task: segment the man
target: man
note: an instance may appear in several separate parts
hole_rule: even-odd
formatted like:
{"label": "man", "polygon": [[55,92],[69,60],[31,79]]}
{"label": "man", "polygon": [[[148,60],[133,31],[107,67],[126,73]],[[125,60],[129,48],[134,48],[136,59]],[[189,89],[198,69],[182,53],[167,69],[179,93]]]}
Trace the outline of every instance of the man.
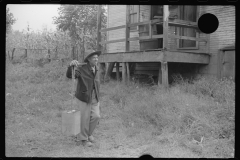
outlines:
{"label": "man", "polygon": [[98,68],[97,65],[98,61],[98,57],[101,53],[100,51],[96,51],[96,52],[89,53],[83,61],[87,63],[86,64],[82,64],[80,63],[76,60],[71,61],[71,62],[67,70],[66,76],[69,78],[72,78],[72,67],[76,67],[75,73],[75,77],[78,81],[75,95],[77,103],[80,108],[81,116],[81,131],[77,137],[77,145],[84,144],[82,145],[90,147],[93,145],[94,139],[92,135],[95,128],[99,121],[100,117],[99,104],[100,106],[99,99],[99,90],[100,84],[97,72],[98,72]]}

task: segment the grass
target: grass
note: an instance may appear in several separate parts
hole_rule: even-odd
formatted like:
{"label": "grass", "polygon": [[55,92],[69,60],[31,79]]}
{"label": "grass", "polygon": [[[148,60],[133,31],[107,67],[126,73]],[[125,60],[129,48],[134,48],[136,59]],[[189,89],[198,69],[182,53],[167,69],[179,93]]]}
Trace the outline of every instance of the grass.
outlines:
{"label": "grass", "polygon": [[[100,122],[100,130],[106,134],[99,132],[105,138],[92,155],[98,153],[104,156],[109,156],[108,150],[119,156],[124,154],[128,150],[123,150],[119,154],[119,148],[124,145],[123,141],[130,142],[127,146],[123,147],[138,153],[150,153],[156,156],[171,156],[170,152],[174,155],[181,157],[232,157],[234,146],[235,116],[235,84],[232,80],[226,79],[219,80],[212,78],[202,77],[191,82],[180,79],[173,84],[167,91],[163,88],[155,86],[146,86],[132,82],[127,85],[115,81],[111,81],[101,85],[101,103],[103,107],[101,109],[102,125]],[[62,67],[61,64],[55,61],[41,65],[26,62],[13,64],[7,61],[6,70],[6,118],[5,122],[6,134],[6,155],[11,156],[52,156],[54,152],[58,156],[66,156],[71,152],[73,156],[79,153],[73,146],[72,142],[61,135],[61,111],[70,109],[71,91],[71,81],[66,78],[66,66]],[[192,139],[198,139],[198,137],[204,137],[203,141],[201,145],[193,143]],[[87,155],[91,151],[86,152],[82,151],[82,154]],[[167,146],[165,151],[162,146]]]}
{"label": "grass", "polygon": [[[175,134],[175,140],[178,144],[186,147],[201,155],[212,155],[210,151],[216,153],[215,157],[228,157],[233,150],[234,146],[235,120],[234,122],[235,108],[235,84],[232,80],[226,79],[219,80],[212,78],[207,78],[203,77],[189,84],[187,81],[178,81],[168,90],[156,87],[145,87],[133,83],[127,86],[116,82],[112,82],[111,86],[115,86],[111,89],[110,97],[122,112],[121,118],[125,123],[125,127],[139,127],[142,129],[147,126],[151,125],[154,129],[151,133],[155,135],[168,135]],[[193,140],[201,138],[202,136],[205,147],[197,149],[189,143]],[[220,143],[213,145],[216,141]]]}

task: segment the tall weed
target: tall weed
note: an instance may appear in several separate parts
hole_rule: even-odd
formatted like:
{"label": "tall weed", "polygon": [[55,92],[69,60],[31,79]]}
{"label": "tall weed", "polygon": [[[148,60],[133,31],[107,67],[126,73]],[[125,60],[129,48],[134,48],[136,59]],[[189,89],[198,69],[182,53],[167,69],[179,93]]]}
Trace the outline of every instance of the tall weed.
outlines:
{"label": "tall weed", "polygon": [[167,90],[160,87],[145,87],[135,83],[131,83],[128,85],[124,85],[121,83],[117,83],[116,85],[112,85],[111,99],[115,104],[119,106],[122,111],[128,113],[127,115],[132,118],[127,118],[124,116],[123,120],[136,120],[141,119],[141,123],[145,123],[149,125],[155,126],[155,128],[161,132],[166,130],[178,133],[184,135],[200,135],[208,138],[213,137],[218,139],[221,137],[229,138],[234,135],[234,118],[235,108],[234,110],[235,102],[235,83],[227,79],[218,80],[214,78],[208,78],[202,77],[201,79],[195,80],[190,83],[187,81],[181,80],[180,82],[176,83]]}

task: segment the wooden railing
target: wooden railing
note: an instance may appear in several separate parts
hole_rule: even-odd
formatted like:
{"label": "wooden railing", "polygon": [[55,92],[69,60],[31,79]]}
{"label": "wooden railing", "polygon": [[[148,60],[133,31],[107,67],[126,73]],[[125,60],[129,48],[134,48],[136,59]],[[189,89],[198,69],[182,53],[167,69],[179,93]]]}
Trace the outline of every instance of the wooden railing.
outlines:
{"label": "wooden railing", "polygon": [[[142,40],[158,38],[163,38],[163,34],[153,35],[152,34],[152,25],[157,23],[159,24],[164,22],[160,19],[155,19],[157,20],[153,20],[142,22],[129,24],[128,27],[133,27],[141,25],[149,25],[149,36],[136,37],[128,38],[128,41]],[[193,28],[199,31],[198,27],[196,22],[193,22],[181,20],[176,19],[174,20],[169,20],[168,24],[170,25],[168,26],[175,26],[180,27]],[[181,36],[169,34],[168,35],[169,38],[173,38],[189,40],[200,41],[206,42],[209,40],[206,38],[197,38],[185,36]],[[122,25],[120,26],[107,28],[105,29],[101,29],[100,32],[104,32],[111,31],[124,28],[126,27],[126,25]],[[106,44],[119,42],[123,42],[127,39],[124,38],[122,39],[112,40],[108,41],[100,42],[102,44]]]}
{"label": "wooden railing", "polygon": [[[149,36],[136,37],[128,38],[128,41],[143,40],[155,38],[163,38],[163,35],[162,34],[156,35],[152,35],[151,29],[152,31],[152,25],[157,23],[161,23],[161,20],[159,19],[154,19],[156,20],[152,20],[143,22],[133,23],[128,25],[128,27],[133,27],[143,25],[147,25],[145,24],[149,25]],[[122,26],[113,27],[100,30],[100,32],[105,32],[119,29],[126,28],[126,25],[120,25]],[[106,44],[119,42],[123,42],[127,39],[125,38],[121,39],[113,40],[103,42],[99,42],[102,44]]]}

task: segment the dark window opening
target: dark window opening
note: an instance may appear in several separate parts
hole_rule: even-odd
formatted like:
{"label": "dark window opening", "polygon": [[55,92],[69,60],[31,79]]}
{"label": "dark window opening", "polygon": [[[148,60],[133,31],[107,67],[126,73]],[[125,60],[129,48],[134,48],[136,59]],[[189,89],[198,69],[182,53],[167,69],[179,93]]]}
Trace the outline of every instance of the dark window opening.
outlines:
{"label": "dark window opening", "polygon": [[[197,21],[197,6],[189,6],[185,5],[187,6],[181,6],[179,7],[180,11],[180,20],[183,20],[195,22]],[[180,36],[196,37],[197,35],[195,29],[190,28],[186,28],[180,27]],[[179,48],[198,47],[197,46],[197,42],[196,41],[188,40],[181,40],[180,38],[179,43]]]}

